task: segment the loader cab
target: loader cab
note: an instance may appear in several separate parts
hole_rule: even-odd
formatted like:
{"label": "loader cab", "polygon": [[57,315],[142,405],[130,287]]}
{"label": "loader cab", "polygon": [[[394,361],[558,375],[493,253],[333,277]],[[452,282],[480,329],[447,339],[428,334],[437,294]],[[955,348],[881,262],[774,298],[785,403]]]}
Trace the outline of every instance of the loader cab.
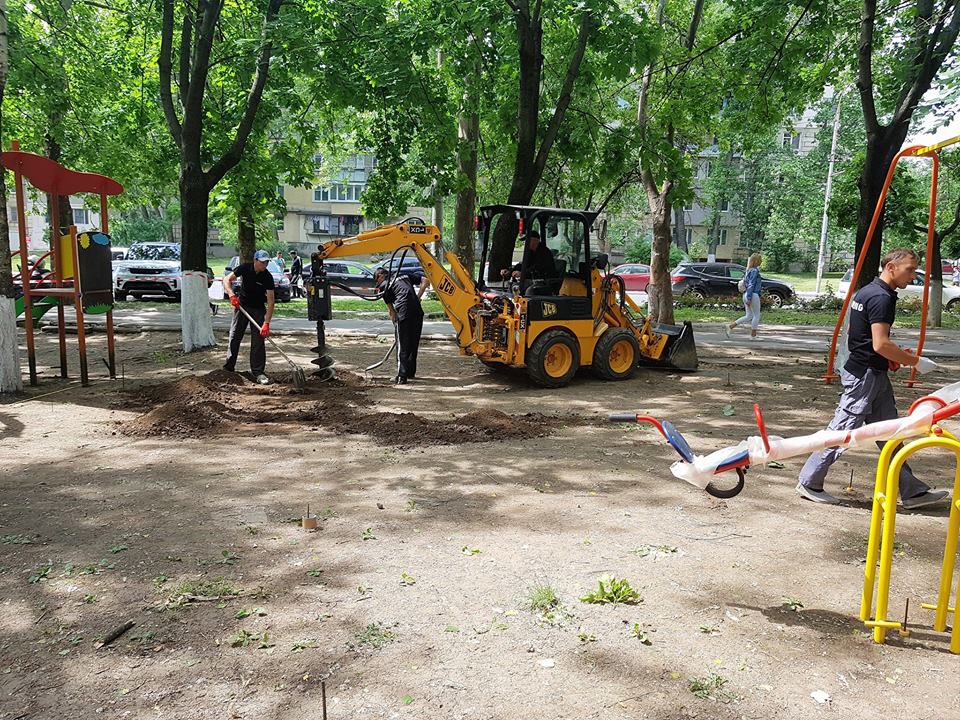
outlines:
{"label": "loader cab", "polygon": [[[591,275],[598,258],[592,257],[589,231],[598,214],[577,210],[505,205],[481,206],[477,221],[477,229],[481,239],[480,275],[477,285],[482,288],[503,291],[500,281],[500,270],[512,270],[514,262],[511,256],[496,257],[492,250],[493,237],[499,232],[522,244],[519,279],[512,284],[519,294],[528,298],[529,319],[592,319],[592,290]],[[547,268],[543,259],[544,248],[533,251],[529,236],[534,231],[539,234],[540,242],[553,257],[553,268]],[[482,275],[485,267],[489,267],[486,279]],[[487,288],[488,281],[493,287]]]}

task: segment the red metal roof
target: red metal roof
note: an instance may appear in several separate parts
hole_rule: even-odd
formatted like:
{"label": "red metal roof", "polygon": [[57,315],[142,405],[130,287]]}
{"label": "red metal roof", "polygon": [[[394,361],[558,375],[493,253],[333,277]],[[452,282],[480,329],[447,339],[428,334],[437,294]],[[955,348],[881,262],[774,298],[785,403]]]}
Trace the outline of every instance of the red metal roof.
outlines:
{"label": "red metal roof", "polygon": [[123,192],[123,187],[116,181],[106,176],[94,173],[81,172],[69,169],[50,159],[36,154],[20,151],[7,151],[2,153],[2,165],[10,170],[18,171],[36,188],[47,193],[54,193],[63,196],[85,193],[92,193],[110,196],[118,195]]}

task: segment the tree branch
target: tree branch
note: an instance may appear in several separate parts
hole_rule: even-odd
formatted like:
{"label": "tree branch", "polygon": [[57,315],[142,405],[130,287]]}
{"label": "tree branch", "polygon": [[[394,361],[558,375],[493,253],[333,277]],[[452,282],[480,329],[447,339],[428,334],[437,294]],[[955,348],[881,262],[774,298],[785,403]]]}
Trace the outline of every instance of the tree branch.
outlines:
{"label": "tree branch", "polygon": [[192,39],[192,27],[189,13],[185,11],[184,15],[181,36],[180,46],[179,81],[181,97],[186,97],[189,92],[190,66],[190,55],[183,49],[191,47]]}
{"label": "tree branch", "polygon": [[182,103],[184,107],[183,133],[185,140],[185,149],[191,153],[193,162],[199,164],[203,117],[203,103],[209,69],[209,60],[213,44],[213,32],[222,7],[222,0],[200,0],[198,10],[200,19],[195,30],[195,42],[192,47],[180,47],[181,56],[185,53],[191,53],[190,65],[192,72],[189,91]]}
{"label": "tree branch", "polygon": [[870,135],[877,134],[880,130],[873,93],[874,87],[872,72],[873,39],[874,27],[876,16],[876,0],[864,0],[864,4],[858,53],[858,69],[856,85],[860,96],[866,132]]}
{"label": "tree branch", "polygon": [[541,176],[549,154],[556,139],[567,109],[571,101],[572,93],[592,30],[594,26],[593,17],[591,11],[585,11],[581,18],[574,54],[568,66],[556,107],[548,125],[543,139],[540,145],[534,164],[532,183]]}
{"label": "tree branch", "polygon": [[173,25],[173,0],[163,0],[162,15],[161,43],[158,66],[159,65],[160,92],[161,102],[169,130],[178,148],[182,149],[182,128],[174,106],[171,90],[172,74],[171,60]]}
{"label": "tree branch", "polygon": [[272,41],[269,36],[272,25],[284,0],[269,0],[262,33],[263,43],[257,63],[257,68],[253,82],[247,97],[245,111],[231,146],[206,174],[208,187],[212,188],[222,179],[224,175],[240,161],[258,111],[267,79],[272,51]]}
{"label": "tree branch", "polygon": [[946,10],[939,17],[935,28],[923,50],[914,61],[916,70],[911,82],[905,87],[906,91],[897,107],[892,124],[897,124],[908,121],[942,65],[955,43],[960,29],[960,13],[954,4],[950,25],[944,28],[947,16]]}

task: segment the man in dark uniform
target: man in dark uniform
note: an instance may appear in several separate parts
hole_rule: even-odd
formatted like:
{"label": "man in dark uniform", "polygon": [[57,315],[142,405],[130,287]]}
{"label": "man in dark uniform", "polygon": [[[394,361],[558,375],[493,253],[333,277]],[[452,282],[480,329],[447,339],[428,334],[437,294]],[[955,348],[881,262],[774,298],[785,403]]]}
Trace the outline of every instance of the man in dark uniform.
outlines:
{"label": "man in dark uniform", "polygon": [[[229,353],[223,367],[226,371],[234,372],[239,351],[243,336],[249,324],[247,317],[241,311],[241,306],[261,327],[259,334],[251,327],[250,365],[252,373],[257,383],[266,385],[270,380],[265,374],[265,366],[266,360],[264,339],[269,335],[275,300],[275,286],[273,277],[266,266],[271,257],[265,250],[257,250],[253,262],[241,264],[228,274],[223,281],[223,287],[235,309],[229,336]],[[234,293],[233,282],[235,278],[241,280],[239,297]]]}
{"label": "man in dark uniform", "polygon": [[389,272],[384,268],[378,268],[375,273],[374,280],[388,308],[391,319],[397,326],[398,352],[398,372],[394,382],[404,384],[415,377],[418,349],[422,331],[424,316],[419,295],[413,287],[414,281],[409,275],[401,273],[388,285]]}
{"label": "man in dark uniform", "polygon": [[302,271],[303,267],[302,260],[296,250],[290,250],[291,259],[290,281],[293,297],[298,298],[304,297],[303,290],[300,285],[302,277]]}
{"label": "man in dark uniform", "polygon": [[[890,330],[895,318],[897,291],[913,282],[918,265],[918,255],[911,249],[894,249],[881,259],[881,275],[857,292],[850,305],[848,341],[849,358],[839,373],[844,391],[829,430],[851,430],[868,423],[893,419],[899,416],[887,370],[897,370],[901,365],[916,366],[919,373],[927,373],[937,368],[936,362],[914,355],[896,345],[890,337]],[[802,497],[818,503],[835,504],[840,500],[824,492],[824,480],[831,465],[845,451],[840,448],[829,448],[812,454],[807,460],[800,473],[797,491]],[[909,466],[904,464],[899,477],[899,494],[904,508],[916,508],[942,501],[947,495],[947,491],[934,491],[914,476]]]}
{"label": "man in dark uniform", "polygon": [[[527,270],[527,279],[544,279],[556,277],[557,273],[556,263],[553,254],[541,239],[540,235],[537,231],[533,230],[528,233],[526,244],[529,255]],[[519,279],[523,262],[522,261],[514,265],[510,272],[514,279]],[[501,275],[506,275],[508,271],[504,270]]]}

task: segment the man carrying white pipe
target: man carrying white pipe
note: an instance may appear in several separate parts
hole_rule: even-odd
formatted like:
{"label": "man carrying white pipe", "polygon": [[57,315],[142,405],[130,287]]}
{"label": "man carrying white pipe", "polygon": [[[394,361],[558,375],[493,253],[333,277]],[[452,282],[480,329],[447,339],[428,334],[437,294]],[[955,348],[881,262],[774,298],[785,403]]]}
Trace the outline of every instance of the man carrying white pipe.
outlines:
{"label": "man carrying white pipe", "polygon": [[[898,418],[894,394],[887,372],[903,366],[916,366],[918,373],[925,374],[939,367],[933,361],[900,348],[889,336],[895,318],[897,291],[913,282],[918,266],[918,254],[911,249],[899,248],[890,251],[881,259],[881,275],[858,291],[851,302],[848,339],[849,357],[839,374],[844,391],[828,430],[852,430],[865,424]],[[824,481],[830,467],[845,449],[833,447],[811,454],[801,470],[796,491],[804,498],[816,503],[837,504],[840,500],[824,491]],[[947,497],[947,491],[935,491],[915,477],[908,465],[904,464],[899,477],[899,492],[903,507],[910,509],[933,504]],[[882,448],[883,441],[876,444]]]}

